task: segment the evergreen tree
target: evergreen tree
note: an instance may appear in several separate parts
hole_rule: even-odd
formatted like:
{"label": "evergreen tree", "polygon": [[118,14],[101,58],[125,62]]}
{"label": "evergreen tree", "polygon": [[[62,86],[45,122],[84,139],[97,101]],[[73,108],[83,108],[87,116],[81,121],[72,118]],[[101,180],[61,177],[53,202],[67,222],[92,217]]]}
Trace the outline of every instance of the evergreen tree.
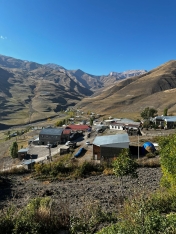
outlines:
{"label": "evergreen tree", "polygon": [[17,158],[18,156],[18,146],[17,142],[13,142],[13,143],[10,150],[12,158]]}
{"label": "evergreen tree", "polygon": [[165,116],[167,116],[168,108],[165,108],[163,114]]}

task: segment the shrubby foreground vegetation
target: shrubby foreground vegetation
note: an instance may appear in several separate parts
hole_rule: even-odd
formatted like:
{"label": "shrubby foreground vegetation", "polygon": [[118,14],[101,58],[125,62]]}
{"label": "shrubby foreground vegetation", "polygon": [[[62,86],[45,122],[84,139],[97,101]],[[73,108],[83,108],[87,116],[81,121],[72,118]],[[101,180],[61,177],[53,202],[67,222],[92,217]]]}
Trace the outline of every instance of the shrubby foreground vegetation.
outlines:
{"label": "shrubby foreground vegetation", "polygon": [[[152,194],[142,191],[130,198],[125,197],[122,192],[122,198],[121,205],[116,214],[106,212],[102,210],[99,204],[90,203],[85,205],[79,214],[70,213],[66,203],[61,205],[56,204],[48,197],[35,199],[30,201],[28,205],[22,209],[18,209],[12,206],[0,213],[0,229],[2,233],[12,234],[35,233],[59,233],[60,230],[66,230],[70,233],[77,233],[120,234],[129,234],[133,233],[140,234],[150,234],[154,233],[163,234],[176,234],[176,145],[176,133],[175,135],[160,138],[159,142],[160,146],[160,158],[161,168],[163,173],[160,190]],[[45,165],[37,164],[35,167],[35,177],[39,179],[49,177],[53,179],[77,178],[104,173],[105,174],[110,174],[114,172],[116,176],[120,178],[123,187],[123,175],[129,175],[136,176],[137,163],[129,158],[129,152],[123,151],[121,155],[110,165],[105,164],[101,165],[97,165],[86,162],[79,166],[75,160],[68,163],[69,155],[57,161],[52,162]],[[98,231],[105,222],[108,226]]]}

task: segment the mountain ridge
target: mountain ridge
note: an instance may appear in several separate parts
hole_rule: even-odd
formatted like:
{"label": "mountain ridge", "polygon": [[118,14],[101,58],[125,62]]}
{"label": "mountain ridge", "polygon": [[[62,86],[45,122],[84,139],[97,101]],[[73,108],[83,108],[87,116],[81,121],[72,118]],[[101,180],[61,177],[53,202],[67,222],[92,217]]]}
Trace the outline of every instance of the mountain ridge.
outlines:
{"label": "mountain ridge", "polygon": [[[120,113],[124,112],[132,113],[134,112],[139,113],[146,107],[150,106],[157,109],[161,114],[165,107],[166,108],[170,107],[171,114],[176,114],[176,107],[174,99],[176,96],[176,60],[171,60],[148,72],[142,75],[126,79],[103,91],[99,94],[95,96],[93,100],[87,97],[80,102],[78,106],[83,108],[81,109],[89,109],[93,111],[97,110],[99,112],[106,114]],[[170,93],[168,96],[169,90],[172,90],[172,99]],[[158,95],[163,102],[160,102],[157,97]],[[151,97],[154,97],[153,101]],[[108,104],[111,103],[111,105]]]}
{"label": "mountain ridge", "polygon": [[[173,98],[176,97],[176,61],[172,60],[167,62],[148,72],[144,70],[139,70],[138,76],[129,76],[134,75],[136,70],[129,70],[125,72],[128,77],[118,77],[119,73],[113,73],[106,76],[97,76],[86,73],[80,69],[72,70],[68,70],[61,66],[56,64],[47,64],[43,65],[35,62],[25,61],[6,56],[0,55],[0,122],[3,122],[4,124],[14,122],[18,124],[25,123],[29,123],[40,119],[49,118],[58,114],[60,110],[64,110],[70,106],[74,106],[83,110],[90,110],[104,114],[130,113],[131,114],[138,113],[147,106],[151,106],[158,109],[160,112],[165,108],[169,107],[172,113],[176,113],[176,105]],[[160,100],[156,97],[158,96]]]}

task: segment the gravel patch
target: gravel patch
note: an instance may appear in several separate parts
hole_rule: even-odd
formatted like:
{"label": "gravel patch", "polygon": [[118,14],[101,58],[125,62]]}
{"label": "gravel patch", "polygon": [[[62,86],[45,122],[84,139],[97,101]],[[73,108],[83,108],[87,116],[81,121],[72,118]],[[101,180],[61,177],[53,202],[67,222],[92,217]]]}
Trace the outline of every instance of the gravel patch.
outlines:
{"label": "gravel patch", "polygon": [[[117,210],[121,196],[121,192],[120,185],[118,178],[113,175],[109,176],[102,175],[98,176],[92,176],[84,179],[57,181],[52,182],[48,181],[43,182],[35,180],[28,175],[18,176],[8,176],[8,183],[2,183],[0,189],[0,208],[6,207],[9,203],[17,205],[19,207],[26,205],[31,198],[50,196],[54,199],[56,203],[65,203],[70,211],[75,211],[80,209],[84,207],[85,203],[89,203],[98,202],[104,210],[109,211],[113,211]],[[159,188],[159,183],[161,176],[161,168],[138,168],[138,179],[132,179],[124,176],[124,190],[125,196],[131,196],[136,192],[140,193],[143,191],[147,192],[152,192]]]}

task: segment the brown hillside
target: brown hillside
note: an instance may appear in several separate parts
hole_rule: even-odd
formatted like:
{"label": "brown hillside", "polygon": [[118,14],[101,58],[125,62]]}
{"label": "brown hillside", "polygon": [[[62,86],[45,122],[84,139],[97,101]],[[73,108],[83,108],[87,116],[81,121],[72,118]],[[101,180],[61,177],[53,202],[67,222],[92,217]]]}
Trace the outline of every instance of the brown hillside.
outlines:
{"label": "brown hillside", "polygon": [[[176,85],[176,61],[172,60],[143,75],[131,78],[126,79],[120,82],[112,87],[101,92],[101,94],[96,96],[92,98],[85,98],[79,105],[84,109],[95,110],[102,113],[106,114],[110,114],[124,112],[141,112],[141,110],[148,106],[149,106],[159,109],[157,110],[162,112],[164,107],[169,107],[169,111],[176,112],[176,107],[174,102],[176,95],[175,91]],[[172,90],[172,93],[168,92]]]}

